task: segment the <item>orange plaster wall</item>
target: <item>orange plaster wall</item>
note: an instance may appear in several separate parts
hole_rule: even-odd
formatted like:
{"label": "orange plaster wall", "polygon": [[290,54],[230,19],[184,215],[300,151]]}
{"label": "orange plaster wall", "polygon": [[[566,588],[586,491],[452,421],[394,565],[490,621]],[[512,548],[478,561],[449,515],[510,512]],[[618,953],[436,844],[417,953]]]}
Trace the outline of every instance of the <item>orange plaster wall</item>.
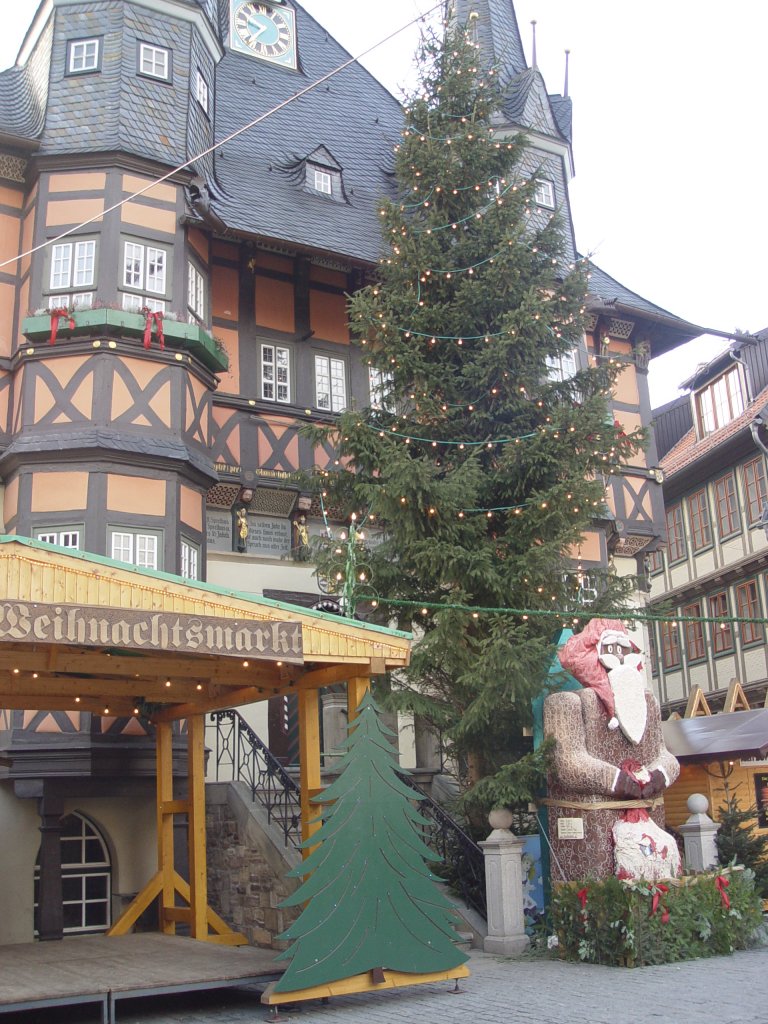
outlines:
{"label": "orange plaster wall", "polygon": [[77,191],[104,191],[106,184],[106,174],[102,172],[83,172],[81,173],[61,173],[51,174],[49,180],[49,192],[54,193]]}
{"label": "orange plaster wall", "polygon": [[582,536],[580,544],[576,544],[571,548],[570,555],[573,559],[580,559],[584,561],[597,562],[601,561],[601,545],[600,541],[601,537],[600,532],[587,530]]}
{"label": "orange plaster wall", "polygon": [[628,434],[642,427],[642,421],[641,417],[638,413],[630,412],[623,410],[614,410],[614,417],[621,425],[624,432]]}
{"label": "orange plaster wall", "polygon": [[19,477],[15,477],[6,484],[4,491],[3,511],[4,527],[16,516],[18,509]]}
{"label": "orange plaster wall", "polygon": [[107,478],[107,510],[162,516],[166,510],[166,481],[152,478],[111,474]]}
{"label": "orange plaster wall", "polygon": [[[175,204],[177,191],[175,186],[162,183],[153,186],[143,193],[143,196],[153,199]],[[138,192],[150,183],[152,179],[127,174],[123,175],[122,186],[124,192],[131,194]]]}
{"label": "orange plaster wall", "polygon": [[87,505],[87,497],[89,474],[81,471],[53,472],[35,472],[32,481],[31,513],[54,512],[85,509]]}
{"label": "orange plaster wall", "polygon": [[180,518],[183,523],[198,531],[202,531],[203,515],[203,505],[202,496],[197,492],[188,487],[182,485],[180,489]]}
{"label": "orange plaster wall", "polygon": [[[57,406],[58,396],[48,385],[44,377],[38,377],[35,383],[34,423],[36,423]],[[80,414],[89,419],[93,416],[93,374],[87,374],[83,378],[70,400]],[[79,371],[87,357],[67,357],[51,361],[49,365],[58,383],[64,386],[68,385],[75,373]],[[71,421],[71,417],[63,412],[53,421],[57,423],[66,423]]]}
{"label": "orange plaster wall", "polygon": [[349,343],[349,331],[347,325],[347,318],[346,297],[341,294],[333,294],[310,289],[310,324],[317,338],[345,343]]}
{"label": "orange plaster wall", "polygon": [[347,289],[347,276],[345,273],[316,265],[311,265],[309,277],[311,281],[315,281],[334,286],[343,289]]}
{"label": "orange plaster wall", "polygon": [[213,256],[228,260],[235,261],[239,261],[239,251],[238,247],[230,243],[226,243],[219,240],[214,240],[212,244],[212,252]]}
{"label": "orange plaster wall", "polygon": [[633,366],[628,366],[617,378],[614,388],[613,396],[616,401],[630,405],[639,405],[639,395],[635,370]]}
{"label": "orange plaster wall", "polygon": [[294,301],[294,289],[293,282],[278,280],[257,275],[255,277],[255,320],[258,325],[292,334],[295,330]]}
{"label": "orange plaster wall", "polygon": [[208,237],[202,233],[198,228],[190,228],[187,236],[189,244],[195,251],[202,261],[207,264],[210,258]]}
{"label": "orange plaster wall", "polygon": [[13,318],[16,289],[11,283],[0,283],[0,356],[9,357],[13,349],[12,342]]}
{"label": "orange plaster wall", "polygon": [[212,269],[212,313],[214,317],[237,321],[239,306],[239,277],[237,269],[215,265]]}
{"label": "orange plaster wall", "polygon": [[176,225],[176,215],[175,210],[164,210],[146,205],[137,200],[126,203],[122,206],[122,223],[157,230],[173,236]]}
{"label": "orange plaster wall", "polygon": [[[4,261],[18,255],[18,249],[20,218],[11,214],[0,212],[0,261]],[[16,265],[9,265],[3,272],[13,273]]]}
{"label": "orange plaster wall", "polygon": [[[52,201],[47,204],[46,211],[46,225],[51,226],[56,226],[76,224],[86,221],[95,216],[102,213],[104,208],[104,199],[68,199],[64,201]],[[100,215],[96,222],[102,221]]]}
{"label": "orange plaster wall", "polygon": [[258,251],[253,260],[255,268],[265,268],[292,275],[293,273],[293,262],[290,258],[278,256],[274,254]]}
{"label": "orange plaster wall", "polygon": [[22,189],[14,189],[4,185],[0,185],[0,204],[12,207],[21,210],[23,206],[24,198],[24,194]]}
{"label": "orange plaster wall", "polygon": [[220,338],[226,350],[229,360],[229,369],[220,375],[221,390],[231,394],[239,394],[240,390],[239,345],[239,336],[236,330],[216,326],[215,331],[216,337]]}

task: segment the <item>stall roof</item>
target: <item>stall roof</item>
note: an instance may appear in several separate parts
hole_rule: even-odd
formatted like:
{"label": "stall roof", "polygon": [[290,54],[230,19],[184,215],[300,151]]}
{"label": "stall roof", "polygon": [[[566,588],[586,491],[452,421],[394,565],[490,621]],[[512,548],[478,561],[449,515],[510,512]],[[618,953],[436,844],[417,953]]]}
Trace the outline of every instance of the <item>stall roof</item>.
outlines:
{"label": "stall roof", "polygon": [[683,762],[704,762],[752,757],[762,759],[768,754],[768,707],[746,711],[737,711],[707,716],[664,721],[662,726],[665,741],[670,752]]}
{"label": "stall roof", "polygon": [[0,534],[0,707],[52,710],[84,710],[121,715],[144,714],[158,722],[259,701],[278,694],[318,688],[351,678],[367,677],[409,664],[410,634],[166,574],[138,568],[88,553],[74,552],[29,539]]}

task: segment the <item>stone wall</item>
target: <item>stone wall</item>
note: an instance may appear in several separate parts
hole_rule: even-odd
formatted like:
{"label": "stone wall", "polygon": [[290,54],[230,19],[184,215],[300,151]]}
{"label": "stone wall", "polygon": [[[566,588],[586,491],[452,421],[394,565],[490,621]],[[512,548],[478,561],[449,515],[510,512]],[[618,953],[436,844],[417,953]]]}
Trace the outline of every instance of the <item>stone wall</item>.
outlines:
{"label": "stone wall", "polygon": [[301,861],[297,850],[284,847],[281,831],[268,823],[265,813],[259,804],[251,801],[249,788],[241,783],[213,783],[206,786],[206,816],[208,855],[208,887],[209,903],[232,927],[246,935],[250,943],[266,948],[283,949],[289,944],[273,939],[299,916],[301,908],[279,909],[279,903],[296,889],[300,880],[284,876]]}

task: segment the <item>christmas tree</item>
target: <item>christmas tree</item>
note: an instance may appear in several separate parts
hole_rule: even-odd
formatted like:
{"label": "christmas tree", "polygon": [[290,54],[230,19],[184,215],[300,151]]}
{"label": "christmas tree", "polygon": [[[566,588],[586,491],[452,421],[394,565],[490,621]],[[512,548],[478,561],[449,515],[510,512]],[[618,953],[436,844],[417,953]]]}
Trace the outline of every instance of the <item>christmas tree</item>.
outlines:
{"label": "christmas tree", "polygon": [[[603,513],[606,477],[641,444],[642,434],[624,435],[609,415],[607,400],[619,368],[605,359],[566,378],[557,368],[582,342],[588,269],[584,261],[570,261],[559,215],[536,205],[538,162],[522,135],[498,137],[492,127],[505,90],[496,69],[479,67],[479,51],[464,26],[448,25],[440,38],[426,37],[418,57],[422,83],[405,108],[405,126],[394,158],[398,198],[379,204],[385,251],[375,281],[350,299],[349,322],[377,393],[369,409],[349,410],[325,436],[335,439],[341,471],[324,474],[321,485],[329,503],[381,532],[364,557],[371,572],[357,592],[366,592],[371,577],[380,601],[373,614],[419,636],[410,671],[393,685],[392,702],[423,717],[443,737],[470,787],[480,782],[484,804],[511,804],[531,797],[538,777],[536,755],[528,754],[521,737],[552,656],[551,635],[579,612],[579,570],[572,557],[590,520]],[[614,610],[630,585],[605,573],[590,611]]]}
{"label": "christmas tree", "polygon": [[384,982],[383,969],[418,975],[450,970],[468,959],[454,944],[458,938],[450,920],[451,904],[440,891],[424,860],[435,858],[419,835],[425,823],[413,806],[414,792],[397,777],[400,770],[391,743],[392,733],[380,724],[376,703],[368,692],[361,702],[356,720],[351,724],[339,778],[314,800],[323,804],[322,826],[303,846],[316,848],[293,874],[307,879],[282,906],[295,906],[309,901],[297,921],[278,938],[294,940],[282,958],[291,960],[284,975],[273,988],[274,992],[294,992],[372,971]]}

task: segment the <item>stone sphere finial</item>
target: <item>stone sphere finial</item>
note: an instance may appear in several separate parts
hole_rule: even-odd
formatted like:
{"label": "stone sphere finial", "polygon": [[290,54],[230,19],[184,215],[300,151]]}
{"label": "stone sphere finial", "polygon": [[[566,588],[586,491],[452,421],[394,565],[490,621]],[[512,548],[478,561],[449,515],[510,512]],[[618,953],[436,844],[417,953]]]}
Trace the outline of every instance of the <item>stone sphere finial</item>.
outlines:
{"label": "stone sphere finial", "polygon": [[689,796],[687,802],[687,808],[691,814],[706,814],[709,806],[709,801],[705,795],[698,793],[694,793]]}
{"label": "stone sphere finial", "polygon": [[510,829],[514,819],[512,812],[506,808],[499,808],[491,811],[488,816],[489,823],[494,830],[503,829]]}

